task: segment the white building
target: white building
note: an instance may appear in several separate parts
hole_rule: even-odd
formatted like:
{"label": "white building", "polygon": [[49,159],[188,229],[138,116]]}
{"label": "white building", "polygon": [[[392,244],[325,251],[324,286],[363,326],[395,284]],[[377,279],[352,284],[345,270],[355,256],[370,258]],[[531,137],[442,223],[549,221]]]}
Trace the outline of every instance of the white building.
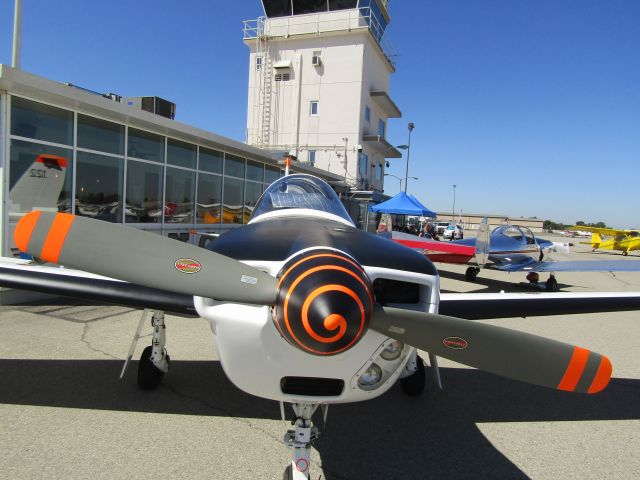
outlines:
{"label": "white building", "polygon": [[387,119],[401,117],[401,112],[390,97],[390,75],[395,71],[394,56],[385,42],[384,32],[389,19],[386,0],[290,0],[262,0],[266,17],[245,21],[244,40],[250,49],[247,131],[246,140],[248,144],[293,155],[301,162],[305,162],[343,177],[351,190],[369,190],[382,193],[386,158],[401,158],[400,152],[386,141]]}

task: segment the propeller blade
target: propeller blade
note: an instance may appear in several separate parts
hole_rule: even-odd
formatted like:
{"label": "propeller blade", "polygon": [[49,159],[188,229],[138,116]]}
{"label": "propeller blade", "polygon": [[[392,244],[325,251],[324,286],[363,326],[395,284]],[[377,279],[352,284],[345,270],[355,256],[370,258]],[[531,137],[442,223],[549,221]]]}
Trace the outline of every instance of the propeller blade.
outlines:
{"label": "propeller blade", "polygon": [[387,307],[377,306],[369,327],[381,333],[436,355],[492,373],[509,378],[561,390],[584,393],[596,393],[607,387],[612,371],[609,358],[585,349],[546,338],[496,326],[447,316]]}
{"label": "propeller blade", "polygon": [[211,251],[155,234],[102,221],[61,213],[33,211],[24,216],[16,226],[14,238],[17,247],[22,251],[50,262],[146,286],[184,294],[201,296],[224,301],[268,305],[274,304],[276,297],[277,282],[274,277],[253,267]]}

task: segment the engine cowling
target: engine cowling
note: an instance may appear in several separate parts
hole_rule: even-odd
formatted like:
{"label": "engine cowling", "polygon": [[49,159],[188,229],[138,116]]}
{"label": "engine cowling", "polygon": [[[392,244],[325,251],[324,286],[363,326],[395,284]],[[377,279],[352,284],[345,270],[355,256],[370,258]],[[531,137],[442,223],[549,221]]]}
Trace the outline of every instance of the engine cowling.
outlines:
{"label": "engine cowling", "polygon": [[362,267],[350,257],[339,251],[323,249],[308,251],[294,257],[287,262],[280,272],[276,302],[273,319],[281,335],[293,346],[314,355],[334,355],[345,351],[355,345],[366,332],[373,312],[373,289],[370,281]]}

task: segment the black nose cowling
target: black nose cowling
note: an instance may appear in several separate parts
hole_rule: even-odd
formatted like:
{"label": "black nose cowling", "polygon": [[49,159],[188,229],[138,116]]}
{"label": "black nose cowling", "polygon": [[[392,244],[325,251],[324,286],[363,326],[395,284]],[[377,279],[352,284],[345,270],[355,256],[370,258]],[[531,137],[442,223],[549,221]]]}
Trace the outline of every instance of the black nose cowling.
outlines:
{"label": "black nose cowling", "polygon": [[350,257],[338,251],[324,249],[308,251],[294,257],[282,268],[279,278],[276,304],[274,314],[274,321],[282,336],[292,345],[306,352],[317,355],[333,355],[343,352],[352,347],[360,340],[367,330],[373,311],[373,291],[371,283],[363,269]]}

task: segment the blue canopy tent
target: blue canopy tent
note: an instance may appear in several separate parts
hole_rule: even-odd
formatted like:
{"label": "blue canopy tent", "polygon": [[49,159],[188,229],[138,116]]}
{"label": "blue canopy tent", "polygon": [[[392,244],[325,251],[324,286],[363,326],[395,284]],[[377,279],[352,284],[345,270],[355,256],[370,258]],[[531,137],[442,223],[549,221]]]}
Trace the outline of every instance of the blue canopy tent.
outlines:
{"label": "blue canopy tent", "polygon": [[369,211],[394,214],[409,215],[431,217],[436,217],[436,213],[430,210],[418,201],[415,197],[407,195],[403,192],[399,192],[399,193],[387,201],[371,206]]}

